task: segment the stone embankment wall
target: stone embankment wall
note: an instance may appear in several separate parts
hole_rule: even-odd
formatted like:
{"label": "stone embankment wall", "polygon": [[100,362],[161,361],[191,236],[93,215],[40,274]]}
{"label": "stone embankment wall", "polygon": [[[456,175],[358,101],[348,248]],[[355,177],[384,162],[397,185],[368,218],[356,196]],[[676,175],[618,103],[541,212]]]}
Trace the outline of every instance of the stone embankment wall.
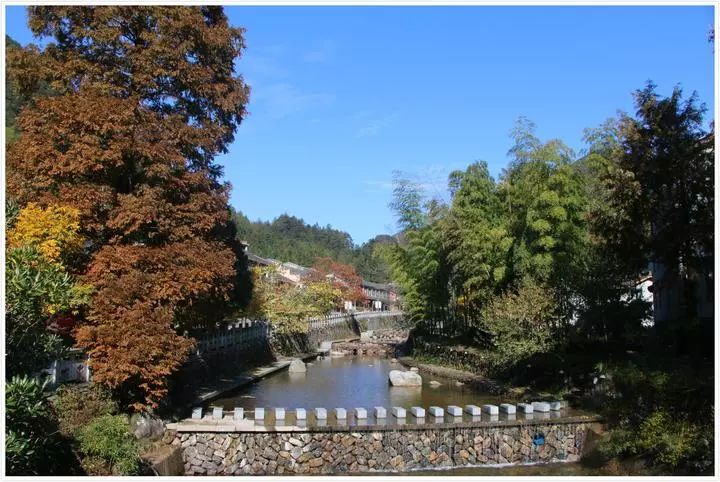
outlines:
{"label": "stone embankment wall", "polygon": [[363,332],[359,340],[333,343],[332,350],[336,352],[341,352],[347,355],[364,355],[394,357],[399,353],[398,346],[406,340],[408,335],[408,330],[404,329],[377,329],[375,330]]}
{"label": "stone embankment wall", "polygon": [[271,336],[270,344],[274,351],[287,355],[292,355],[311,352],[317,349],[323,341],[333,341],[346,340],[360,337],[361,332],[383,329],[397,329],[403,327],[405,318],[402,312],[369,312],[350,315],[333,316],[310,322],[310,327],[308,333],[303,333],[280,336]]}
{"label": "stone embankment wall", "polygon": [[404,318],[402,312],[369,312],[365,313],[333,315],[322,319],[311,321],[309,332],[305,334],[282,336],[273,333],[270,324],[264,321],[240,320],[224,329],[210,333],[196,334],[197,347],[172,380],[174,398],[179,398],[184,386],[200,381],[216,379],[219,373],[235,373],[241,370],[271,362],[279,355],[294,356],[303,353],[313,353],[323,341],[345,340],[359,337],[361,332],[381,328],[397,328],[402,326]]}
{"label": "stone embankment wall", "polygon": [[435,343],[422,337],[412,336],[412,352],[414,357],[427,357],[439,361],[442,366],[455,368],[459,370],[471,372],[479,375],[488,376],[488,362],[480,354],[461,346],[449,346],[445,344]]}
{"label": "stone embankment wall", "polygon": [[397,429],[382,429],[354,427],[352,429],[296,432],[182,433],[167,431],[163,440],[181,448],[185,475],[246,475],[335,474],[423,470],[475,465],[543,463],[561,461],[578,461],[581,456],[586,435],[595,421],[579,419],[491,426],[422,427]]}

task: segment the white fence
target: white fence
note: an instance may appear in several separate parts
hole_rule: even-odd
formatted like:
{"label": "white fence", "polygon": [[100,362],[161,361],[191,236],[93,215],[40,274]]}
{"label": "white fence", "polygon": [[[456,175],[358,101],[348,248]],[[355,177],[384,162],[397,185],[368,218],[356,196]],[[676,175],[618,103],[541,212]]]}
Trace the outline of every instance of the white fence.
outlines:
{"label": "white fence", "polygon": [[202,335],[196,336],[197,344],[196,349],[197,355],[205,354],[209,354],[226,351],[235,347],[241,347],[252,346],[265,343],[268,338],[270,329],[270,325],[267,321],[247,320],[239,320],[228,325],[226,329]]}
{"label": "white fence", "polygon": [[[197,341],[196,355],[220,355],[236,350],[250,349],[266,345],[271,333],[271,325],[268,321],[243,319],[230,323],[225,329],[195,336]],[[86,356],[79,350],[73,350],[73,358],[53,361],[52,365],[40,373],[48,378],[52,388],[62,383],[71,381],[88,382],[92,378]],[[310,332],[316,331],[342,324],[348,323],[352,317],[358,321],[402,315],[402,311],[334,313],[323,318],[310,320]]]}
{"label": "white fence", "polygon": [[404,313],[400,311],[370,311],[366,312],[342,313],[330,314],[326,318],[310,320],[310,329],[312,330],[347,322],[352,317],[359,321],[359,320],[378,317],[398,316]]}
{"label": "white fence", "polygon": [[49,367],[41,371],[39,376],[48,379],[49,388],[56,388],[60,383],[71,382],[89,382],[91,379],[91,372],[88,363],[88,359],[81,350],[71,350],[71,358],[53,361]]}

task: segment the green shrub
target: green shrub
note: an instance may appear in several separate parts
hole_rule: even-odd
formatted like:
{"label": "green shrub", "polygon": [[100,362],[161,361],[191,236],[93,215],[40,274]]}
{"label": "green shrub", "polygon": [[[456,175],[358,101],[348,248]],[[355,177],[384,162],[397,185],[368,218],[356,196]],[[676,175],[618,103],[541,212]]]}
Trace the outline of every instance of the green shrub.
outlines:
{"label": "green shrub", "polygon": [[129,431],[129,424],[126,416],[114,415],[104,415],[97,418],[79,432],[80,451],[91,459],[99,459],[106,462],[111,466],[114,473],[121,475],[137,475],[140,469],[140,462],[137,443],[134,437]]}
{"label": "green shrub", "polygon": [[7,348],[6,369],[9,375],[32,374],[47,367],[52,360],[64,357],[66,349],[61,338],[46,329],[46,321],[55,313],[72,312],[89,301],[89,289],[76,283],[72,275],[67,272],[63,266],[48,259],[34,246],[23,246],[8,250],[6,260],[6,344]]}
{"label": "green shrub", "polygon": [[701,372],[694,372],[691,367],[683,366],[679,360],[675,360],[676,367],[666,370],[649,370],[633,364],[616,367],[610,370],[611,385],[605,398],[601,401],[602,410],[609,420],[611,429],[599,448],[608,457],[642,456],[653,465],[666,467],[674,472],[705,473],[712,467],[714,455],[713,405],[712,376],[703,376]]}
{"label": "green shrub", "polygon": [[483,308],[481,315],[483,331],[489,334],[493,350],[500,365],[508,365],[514,362],[548,350],[551,346],[551,331],[557,320],[556,313],[557,309],[552,289],[525,278],[516,291],[511,291],[495,298]]}
{"label": "green shrub", "polygon": [[100,386],[94,385],[65,385],[59,388],[53,404],[58,415],[60,432],[67,436],[77,437],[81,429],[88,425],[91,421],[103,415],[112,415],[118,412],[117,402],[113,401],[108,391]]}
{"label": "green shrub", "polygon": [[56,420],[44,391],[44,385],[33,379],[26,377],[13,377],[6,386],[6,439],[5,446],[7,471],[8,475],[55,475],[71,473],[73,458],[62,438],[58,433]]}

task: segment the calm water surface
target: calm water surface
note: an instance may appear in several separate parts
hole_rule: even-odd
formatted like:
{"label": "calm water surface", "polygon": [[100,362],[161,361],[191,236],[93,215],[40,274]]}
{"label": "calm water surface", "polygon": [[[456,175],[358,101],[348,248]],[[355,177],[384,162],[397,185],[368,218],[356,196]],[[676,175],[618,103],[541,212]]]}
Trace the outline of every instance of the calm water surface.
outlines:
{"label": "calm water surface", "polygon": [[[389,385],[388,375],[391,370],[407,370],[400,363],[391,363],[390,359],[359,356],[317,358],[307,364],[307,373],[290,373],[285,370],[272,375],[212,403],[230,410],[234,407],[284,407],[288,408],[341,407],[347,408],[362,407],[370,409],[375,406],[440,406],[490,403],[498,401],[497,397],[477,392],[465,386],[457,386],[454,381],[422,373],[423,387],[393,387]],[[428,383],[432,380],[440,382],[441,386],[433,387]]]}
{"label": "calm water surface", "polygon": [[[235,406],[250,409],[257,407],[283,407],[287,409],[324,407],[329,410],[338,406],[349,410],[356,407],[367,407],[369,414],[375,406],[400,406],[404,407],[419,406],[425,407],[454,405],[463,406],[469,404],[481,405],[487,403],[516,402],[507,396],[500,397],[477,391],[466,385],[459,386],[452,380],[420,372],[424,382],[421,387],[392,387],[387,380],[390,370],[407,370],[402,365],[389,359],[361,356],[346,356],[317,359],[307,364],[307,373],[290,373],[286,370],[276,373],[213,402],[212,405],[223,406],[225,410],[232,410]],[[439,387],[431,386],[430,381],[440,382]]]}
{"label": "calm water surface", "polygon": [[[517,402],[506,396],[502,398],[474,390],[468,386],[457,386],[455,381],[420,372],[423,379],[423,387],[391,387],[388,382],[388,373],[392,370],[407,370],[402,365],[389,359],[360,356],[346,356],[312,360],[307,365],[307,373],[290,373],[286,370],[276,373],[213,402],[214,406],[223,406],[226,411],[240,406],[249,411],[256,407],[284,407],[291,411],[295,408],[305,408],[309,410],[316,407],[332,408],[341,407],[348,409],[349,424],[354,424],[351,408],[364,406],[371,414],[373,406],[402,406],[408,408],[412,406],[438,406],[513,402]],[[559,476],[598,475],[597,469],[591,469],[576,463],[559,463],[533,466],[467,467],[441,471],[418,471],[399,473],[389,473],[381,475],[490,476],[554,475]],[[274,423],[272,413],[267,413],[266,422],[270,424]],[[572,415],[580,412],[563,410],[563,415]],[[433,380],[439,382],[441,386],[433,387],[428,383]],[[291,421],[295,416],[289,415]]]}
{"label": "calm water surface", "polygon": [[[505,476],[595,476],[604,475],[601,469],[588,467],[584,466],[579,463],[552,463],[550,464],[526,465],[500,466],[464,467],[443,470],[427,470],[406,472],[384,473],[381,476],[431,476],[435,477],[468,476],[488,476],[492,477]],[[359,475],[377,475],[377,473],[356,474]]]}

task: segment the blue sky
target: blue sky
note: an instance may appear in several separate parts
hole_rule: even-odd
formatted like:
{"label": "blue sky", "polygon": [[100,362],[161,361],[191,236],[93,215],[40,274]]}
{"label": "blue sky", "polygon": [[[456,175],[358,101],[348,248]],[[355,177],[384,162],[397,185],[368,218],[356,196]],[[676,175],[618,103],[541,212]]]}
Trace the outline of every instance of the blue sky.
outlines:
{"label": "blue sky", "polygon": [[[392,171],[401,169],[426,185],[431,195],[442,195],[448,173],[482,158],[496,176],[507,163],[508,135],[519,115],[535,121],[541,139],[559,138],[580,150],[583,128],[596,126],[619,110],[632,111],[631,93],[651,78],[665,95],[678,83],[689,93],[695,89],[708,108],[708,123],[714,109],[713,49],[706,39],[713,20],[713,7],[251,7],[226,6],[232,25],[246,27],[247,50],[236,66],[252,88],[249,116],[239,128],[230,152],[219,159],[233,188],[231,204],[253,219],[269,220],[284,212],[349,232],[358,244],[378,234],[396,231],[390,208]],[[7,7],[6,32],[24,45],[32,41],[22,7]]]}

